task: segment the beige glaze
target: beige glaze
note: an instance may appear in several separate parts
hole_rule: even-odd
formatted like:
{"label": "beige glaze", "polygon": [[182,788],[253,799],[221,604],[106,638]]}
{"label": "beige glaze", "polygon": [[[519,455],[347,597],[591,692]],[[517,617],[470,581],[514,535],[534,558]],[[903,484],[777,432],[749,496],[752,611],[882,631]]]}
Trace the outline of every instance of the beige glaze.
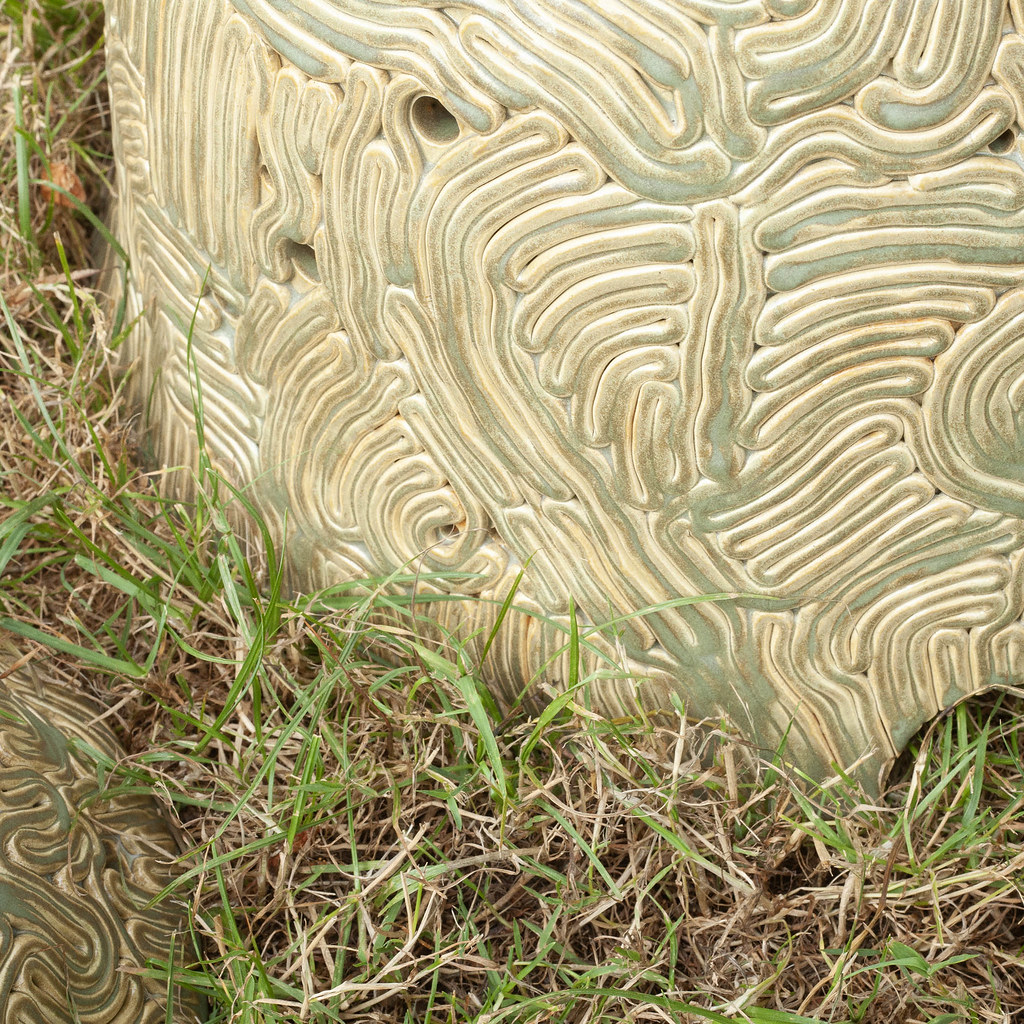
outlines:
{"label": "beige glaze", "polygon": [[[605,712],[668,708],[677,694],[693,717],[725,718],[761,748],[776,748],[817,776],[853,762],[870,782],[926,720],[972,691],[1024,678],[1024,159],[1024,4],[1019,0],[461,0],[416,5],[359,0],[109,0],[108,49],[118,166],[114,225],[132,261],[126,308],[138,323],[124,346],[153,457],[166,465],[197,463],[192,366],[202,386],[207,445],[217,467],[253,501],[277,538],[294,588],[399,571],[473,574],[432,588],[484,599],[440,606],[448,629],[485,635],[520,570],[529,566],[484,672],[507,701],[536,676],[558,686],[569,678],[564,631],[573,606],[583,627],[616,623],[595,645],[627,668],[595,681],[591,698]],[[677,599],[715,593],[747,595],[728,602],[679,605]],[[593,651],[585,668],[608,667]]]}

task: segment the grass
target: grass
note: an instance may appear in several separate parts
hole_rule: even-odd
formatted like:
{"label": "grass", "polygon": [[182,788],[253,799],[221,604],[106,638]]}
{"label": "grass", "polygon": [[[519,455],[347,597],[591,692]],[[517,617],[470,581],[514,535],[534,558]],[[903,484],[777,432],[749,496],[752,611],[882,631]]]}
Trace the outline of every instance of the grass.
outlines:
{"label": "grass", "polygon": [[[108,192],[111,169],[98,5],[72,0],[5,2],[0,27],[0,228],[4,263],[0,269],[0,629],[49,671],[54,685],[86,689],[109,703],[127,752],[122,762],[98,766],[112,785],[152,793],[179,824],[190,846],[175,893],[186,900],[202,957],[173,979],[208,995],[213,1022],[583,1022],[700,1020],[902,1022],[1013,1021],[1024,1011],[1024,857],[1021,699],[1017,694],[996,694],[959,706],[915,739],[881,798],[870,801],[841,779],[815,788],[777,764],[751,779],[737,770],[744,753],[731,739],[678,722],[603,721],[586,711],[586,674],[538,718],[498,712],[485,696],[464,649],[427,643],[429,606],[396,599],[394,581],[357,581],[321,595],[284,595],[270,544],[248,551],[232,530],[228,507],[241,500],[205,466],[191,505],[166,501],[134,459],[130,410],[119,400],[116,350],[121,336],[97,300],[90,240]],[[61,202],[80,182],[82,201]],[[586,643],[575,627],[567,643]]]}

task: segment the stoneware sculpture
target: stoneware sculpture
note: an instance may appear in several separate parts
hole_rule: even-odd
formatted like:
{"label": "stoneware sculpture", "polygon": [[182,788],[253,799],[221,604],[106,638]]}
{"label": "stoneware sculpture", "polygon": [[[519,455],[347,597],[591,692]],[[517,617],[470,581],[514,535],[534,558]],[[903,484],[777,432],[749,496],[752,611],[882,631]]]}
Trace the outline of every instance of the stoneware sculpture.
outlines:
{"label": "stoneware sculpture", "polygon": [[[402,570],[462,575],[430,586],[481,599],[440,606],[449,630],[485,637],[520,570],[527,570],[483,671],[506,701],[536,678],[561,686],[569,679],[564,631],[573,608],[582,629],[614,624],[595,645],[628,669],[595,680],[591,699],[605,713],[671,708],[676,695],[692,717],[724,718],[764,750],[776,749],[819,777],[840,764],[873,781],[924,721],[971,692],[1024,680],[1024,162],[1024,2],[1017,0],[285,0],[109,0],[107,40],[118,166],[114,224],[130,259],[126,355],[152,453],[163,465],[195,466],[197,381],[209,456],[272,526],[295,589]],[[741,595],[727,602],[678,603],[705,593]]]}
{"label": "stoneware sculpture", "polygon": [[174,1006],[168,1007],[166,981],[144,976],[150,961],[180,962],[189,938],[181,911],[166,902],[149,905],[174,878],[179,850],[167,823],[151,798],[105,790],[98,782],[96,759],[114,762],[124,756],[96,704],[50,681],[30,668],[0,669],[0,1023],[7,1024],[155,1024],[172,1019],[178,1024],[198,1021],[198,1002],[175,988]]}

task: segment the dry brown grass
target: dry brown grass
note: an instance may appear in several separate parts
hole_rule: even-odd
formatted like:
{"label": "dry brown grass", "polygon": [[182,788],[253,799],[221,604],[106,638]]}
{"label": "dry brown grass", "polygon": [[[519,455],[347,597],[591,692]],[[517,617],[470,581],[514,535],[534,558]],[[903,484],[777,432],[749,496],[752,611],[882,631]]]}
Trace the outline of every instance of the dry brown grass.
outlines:
{"label": "dry brown grass", "polygon": [[687,1018],[896,1022],[1012,1021],[1024,1010],[1024,844],[1019,820],[1024,794],[1019,696],[992,696],[955,710],[917,740],[882,798],[869,802],[840,780],[818,790],[767,764],[756,782],[739,779],[732,741],[677,724],[602,721],[566,700],[542,727],[528,716],[482,717],[475,683],[456,645],[433,656],[415,639],[421,628],[398,603],[389,628],[378,619],[384,596],[367,586],[315,604],[275,598],[268,573],[248,560],[224,524],[215,479],[204,479],[196,506],[169,507],[131,459],[131,412],[118,400],[112,325],[96,298],[88,218],[41,185],[18,182],[17,122],[30,178],[81,179],[86,205],[101,214],[107,187],[109,135],[99,53],[82,60],[98,36],[95,3],[6,3],[0,29],[2,295],[11,319],[0,327],[0,619],[57,684],[88,688],[109,702],[128,750],[119,778],[161,798],[195,851],[178,892],[190,901],[203,956],[186,979],[212,997],[214,1020],[408,1022],[673,1021]]}

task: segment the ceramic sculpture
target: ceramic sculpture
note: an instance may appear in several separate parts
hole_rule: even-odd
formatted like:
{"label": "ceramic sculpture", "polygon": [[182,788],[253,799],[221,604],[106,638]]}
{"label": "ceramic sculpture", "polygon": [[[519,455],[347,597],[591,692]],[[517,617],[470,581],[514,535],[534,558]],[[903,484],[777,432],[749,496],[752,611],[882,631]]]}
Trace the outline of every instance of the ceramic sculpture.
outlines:
{"label": "ceramic sculpture", "polygon": [[[296,589],[402,570],[463,575],[430,586],[483,599],[440,605],[448,629],[485,637],[521,568],[529,566],[483,671],[506,701],[537,676],[557,686],[569,679],[564,631],[573,607],[583,628],[611,621],[618,634],[594,641],[630,671],[594,682],[592,700],[605,713],[671,707],[676,694],[692,717],[724,718],[763,749],[777,748],[816,776],[853,764],[871,781],[925,721],[971,692],[1024,680],[1024,168],[1024,2],[1020,0],[460,0],[416,3],[365,0],[109,0],[107,40],[117,159],[116,231],[131,259],[126,310],[139,319],[124,348],[153,456],[166,466],[196,464],[196,378],[210,457],[271,525]],[[735,601],[680,605],[676,599],[712,593],[741,595]]]}
{"label": "ceramic sculpture", "polygon": [[103,708],[25,668],[11,669],[0,670],[0,1024],[160,1024],[170,1019],[180,1024],[198,1021],[198,1002],[177,988],[173,1007],[167,1007],[167,982],[144,976],[150,960],[181,963],[189,938],[181,911],[166,902],[148,905],[176,877],[179,849],[167,823],[151,798],[118,792],[114,779],[109,793],[97,781],[96,757],[114,762],[124,755],[102,718]]}

